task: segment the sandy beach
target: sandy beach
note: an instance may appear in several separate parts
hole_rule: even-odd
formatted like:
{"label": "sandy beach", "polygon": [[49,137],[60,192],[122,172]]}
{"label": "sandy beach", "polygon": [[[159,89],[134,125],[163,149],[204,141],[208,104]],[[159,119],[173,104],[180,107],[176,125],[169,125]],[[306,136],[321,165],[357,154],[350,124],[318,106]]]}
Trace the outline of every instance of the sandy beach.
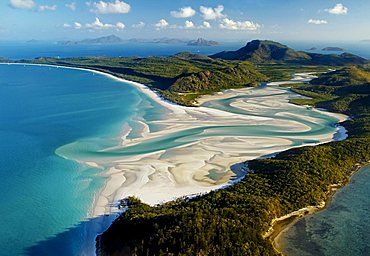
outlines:
{"label": "sandy beach", "polygon": [[[232,183],[234,179],[239,179],[246,174],[246,166],[237,164],[263,156],[273,154],[294,147],[292,141],[299,137],[290,136],[282,137],[246,136],[221,136],[201,137],[198,141],[166,150],[162,150],[151,153],[124,157],[113,160],[113,166],[104,174],[109,177],[107,183],[98,196],[93,210],[92,215],[110,214],[118,209],[114,207],[120,199],[129,196],[139,197],[143,202],[153,205],[169,201],[179,197],[205,193]],[[183,107],[164,101],[156,94],[145,86],[137,83],[129,82],[172,112],[163,120],[159,120],[154,122],[166,128],[152,133],[149,128],[143,129],[142,137],[130,140],[123,139],[122,144],[116,149],[138,145],[144,142],[188,129],[222,124],[244,126],[257,125],[273,125],[292,132],[308,132],[304,137],[308,140],[317,140],[321,143],[332,141],[335,133],[330,133],[312,136],[309,135],[310,127],[302,123],[258,116],[252,116],[242,115],[205,107]],[[271,106],[277,108],[285,108],[290,105],[288,97],[280,93],[281,89],[272,87],[268,87],[262,90],[265,96],[253,101],[232,103],[235,108],[252,110],[256,113],[265,113]],[[229,90],[225,92],[200,98],[198,103],[203,104],[211,100],[229,98],[244,94],[252,93],[250,88]],[[313,110],[334,117],[340,122],[346,120],[346,116],[322,111]],[[312,79],[311,75],[300,74],[294,78],[294,82]],[[309,116],[300,118],[306,121],[319,121]],[[291,113],[280,112],[276,116],[293,116]],[[126,83],[127,81],[112,77]]]}
{"label": "sandy beach", "polygon": [[[137,120],[138,124],[142,127],[140,135],[133,139],[128,138],[132,128],[128,127],[122,128],[121,144],[116,147],[106,149],[105,152],[117,152],[147,144],[157,139],[166,138],[173,134],[179,134],[190,129],[200,129],[199,134],[192,135],[197,139],[190,140],[188,135],[177,139],[181,145],[168,148],[154,150],[148,153],[130,154],[107,159],[78,159],[78,161],[97,168],[110,167],[101,174],[107,178],[107,182],[100,192],[96,194],[94,205],[90,213],[90,217],[111,214],[118,211],[117,205],[120,199],[130,196],[134,196],[151,205],[159,204],[180,197],[200,194],[224,187],[241,178],[247,173],[247,167],[240,163],[260,157],[277,153],[299,145],[295,145],[295,140],[301,139],[314,141],[310,145],[332,141],[338,130],[342,133],[339,137],[346,137],[345,132],[338,127],[335,131],[320,134],[310,135],[312,128],[309,124],[321,122],[318,118],[310,116],[302,116],[289,111],[289,109],[298,110],[307,107],[289,104],[289,94],[277,85],[310,81],[314,76],[310,74],[296,74],[291,81],[275,82],[261,89],[245,88],[228,90],[212,95],[207,95],[197,100],[200,106],[210,101],[233,98],[242,95],[248,95],[248,100],[236,99],[231,102],[229,107],[236,111],[227,111],[203,106],[197,107],[185,107],[176,105],[165,100],[146,86],[139,83],[128,81],[103,72],[83,68],[61,67],[50,65],[42,65],[51,67],[83,70],[106,76],[112,79],[134,86],[153,100],[168,110],[167,117],[151,122],[164,128],[157,131],[151,131],[149,125],[142,120]],[[248,127],[261,126],[271,127],[284,133],[278,136],[270,136],[270,134],[248,135]],[[240,135],[227,136],[218,134],[212,130],[201,130],[205,127],[217,127],[220,134],[224,133],[223,129],[230,127],[241,130]],[[336,118],[340,122],[346,120],[346,116],[315,109],[311,109],[322,114]],[[252,115],[237,113],[244,110]],[[270,115],[271,109],[275,110],[274,115]]]}

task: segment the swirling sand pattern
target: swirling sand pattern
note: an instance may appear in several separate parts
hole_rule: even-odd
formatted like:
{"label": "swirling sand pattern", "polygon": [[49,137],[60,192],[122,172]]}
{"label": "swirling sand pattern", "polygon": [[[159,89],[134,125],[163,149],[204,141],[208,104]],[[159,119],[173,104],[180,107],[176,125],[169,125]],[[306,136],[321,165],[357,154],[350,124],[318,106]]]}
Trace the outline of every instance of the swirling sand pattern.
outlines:
{"label": "swirling sand pattern", "polygon": [[[238,163],[268,155],[294,147],[331,141],[339,129],[334,125],[344,120],[344,116],[295,105],[289,103],[289,98],[300,97],[288,89],[278,87],[279,83],[273,83],[254,88],[230,90],[200,99],[201,107],[181,107],[164,101],[141,85],[133,84],[162,105],[154,111],[162,112],[167,109],[166,118],[152,118],[148,120],[143,116],[136,116],[135,129],[126,126],[121,145],[101,150],[92,150],[91,145],[97,142],[87,140],[74,142],[58,149],[56,153],[66,158],[105,167],[109,179],[97,198],[92,212],[93,216],[110,213],[117,210],[114,206],[121,199],[128,196],[135,196],[152,205],[168,201],[181,196],[203,193],[222,187],[246,174],[246,166]],[[312,76],[308,74],[297,74],[293,82],[310,80]],[[153,131],[150,127],[157,127]]]}

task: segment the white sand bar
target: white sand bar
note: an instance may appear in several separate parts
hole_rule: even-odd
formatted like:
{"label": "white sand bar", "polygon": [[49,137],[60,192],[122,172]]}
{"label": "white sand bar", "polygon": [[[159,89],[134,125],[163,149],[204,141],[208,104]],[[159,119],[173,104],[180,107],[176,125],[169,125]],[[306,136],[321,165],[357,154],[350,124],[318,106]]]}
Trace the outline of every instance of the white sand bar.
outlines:
{"label": "white sand bar", "polygon": [[[146,203],[153,205],[172,200],[179,197],[204,193],[220,188],[245,175],[246,169],[236,164],[242,162],[278,152],[294,147],[293,139],[300,139],[315,140],[314,144],[332,141],[336,131],[310,136],[311,126],[299,121],[320,122],[319,120],[309,116],[296,116],[286,110],[306,107],[296,106],[289,103],[289,93],[275,85],[292,82],[290,81],[273,84],[257,91],[250,88],[230,90],[213,95],[204,96],[199,100],[200,104],[219,99],[228,99],[242,95],[249,95],[248,100],[235,100],[229,105],[238,109],[252,111],[257,115],[244,115],[206,107],[184,107],[175,105],[162,100],[153,92],[143,85],[131,83],[172,112],[165,119],[154,122],[166,128],[156,132],[151,132],[148,128],[143,132],[142,137],[123,141],[123,148],[142,143],[151,139],[164,137],[169,134],[192,128],[200,127],[225,125],[229,126],[236,125],[243,126],[264,125],[278,127],[284,131],[304,133],[300,135],[274,136],[249,136],[247,132],[242,136],[201,136],[197,141],[181,146],[146,154],[127,156],[112,160],[112,167],[104,174],[110,177],[96,200],[93,215],[109,214],[117,210],[114,206],[120,199],[130,196],[136,196]],[[293,78],[295,83],[312,79],[312,74],[298,74]],[[272,109],[276,111],[275,117],[284,116],[290,117],[294,120],[284,120],[264,115]],[[322,113],[336,118],[340,122],[347,118],[343,115],[320,111]],[[314,108],[310,111],[319,111]],[[258,97],[254,98],[255,93]]]}

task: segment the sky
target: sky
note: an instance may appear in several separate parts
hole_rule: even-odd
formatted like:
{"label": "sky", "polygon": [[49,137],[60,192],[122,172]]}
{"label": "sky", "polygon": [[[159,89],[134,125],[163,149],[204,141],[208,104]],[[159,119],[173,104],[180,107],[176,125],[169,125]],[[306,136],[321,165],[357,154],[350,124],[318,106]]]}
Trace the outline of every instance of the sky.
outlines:
{"label": "sky", "polygon": [[206,0],[199,1],[186,0],[0,0],[0,40],[74,40],[86,38],[94,38],[114,34],[123,38],[143,38],[147,39],[164,37],[193,39],[199,37],[224,41],[242,41],[255,38],[277,40],[290,40],[303,41],[307,40],[322,41],[358,41],[370,39],[370,0],[344,0],[340,1],[324,0]]}

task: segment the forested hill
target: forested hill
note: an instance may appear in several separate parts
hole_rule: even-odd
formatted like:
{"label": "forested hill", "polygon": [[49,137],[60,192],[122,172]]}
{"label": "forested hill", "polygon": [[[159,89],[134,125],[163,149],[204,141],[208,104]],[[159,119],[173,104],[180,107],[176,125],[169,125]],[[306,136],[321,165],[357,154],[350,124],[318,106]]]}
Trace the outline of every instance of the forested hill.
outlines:
{"label": "forested hill", "polygon": [[323,74],[319,77],[311,81],[311,84],[315,84],[317,85],[324,84],[330,86],[343,86],[362,85],[368,83],[370,83],[370,75],[369,70],[359,68],[359,67],[354,66],[350,66],[341,69]]}
{"label": "forested hill", "polygon": [[229,60],[247,60],[256,63],[283,63],[317,65],[339,65],[360,64],[364,64],[368,63],[368,60],[358,56],[348,53],[344,53],[339,55],[333,54],[325,54],[309,53],[301,51],[297,51],[287,46],[277,42],[266,40],[253,40],[243,47],[235,51],[225,51],[209,56],[213,58]]}
{"label": "forested hill", "polygon": [[[206,195],[188,200],[179,200],[155,207],[150,207],[133,198],[122,201],[125,206],[129,206],[129,210],[120,216],[107,231],[97,238],[97,255],[104,255],[277,255],[268,239],[264,239],[262,235],[267,231],[272,219],[310,205],[316,205],[327,198],[332,184],[345,183],[355,164],[370,160],[370,87],[368,83],[354,85],[349,81],[333,85],[325,85],[325,81],[331,81],[331,76],[337,76],[339,81],[345,81],[347,74],[345,68],[334,73],[324,74],[319,77],[321,84],[306,84],[296,85],[291,89],[314,98],[294,102],[298,104],[311,103],[316,106],[325,107],[330,110],[348,114],[353,118],[344,124],[350,134],[346,141],[333,142],[317,146],[311,146],[293,149],[278,154],[275,158],[254,160],[248,163],[253,173],[247,175],[242,181],[222,190],[214,191]],[[366,69],[358,68],[361,72],[353,72],[352,80],[359,81],[367,73]]]}

